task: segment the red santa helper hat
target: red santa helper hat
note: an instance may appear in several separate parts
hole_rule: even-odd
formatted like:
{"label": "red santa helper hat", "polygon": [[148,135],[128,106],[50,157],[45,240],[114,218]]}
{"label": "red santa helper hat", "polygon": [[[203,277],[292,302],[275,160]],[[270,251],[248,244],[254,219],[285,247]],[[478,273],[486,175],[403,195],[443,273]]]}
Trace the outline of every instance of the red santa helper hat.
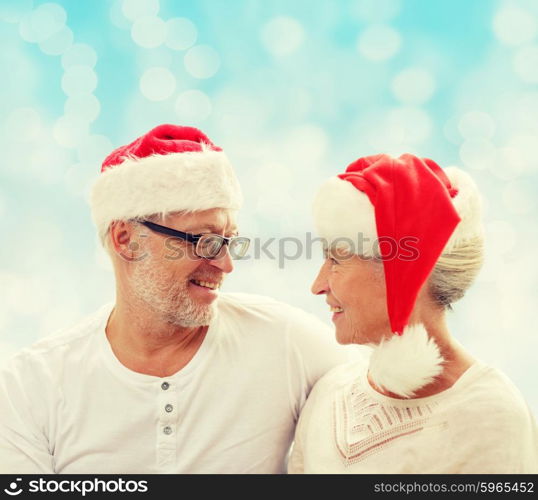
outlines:
{"label": "red santa helper hat", "polygon": [[[355,248],[354,252],[369,258],[380,254],[384,265],[388,312],[393,336],[375,347],[370,362],[369,371],[374,383],[394,393],[407,397],[412,396],[419,388],[431,383],[442,370],[443,359],[434,340],[429,338],[423,325],[407,325],[419,291],[433,269],[441,253],[447,252],[461,241],[482,235],[481,202],[475,184],[466,173],[454,167],[443,170],[431,159],[420,159],[408,153],[395,159],[385,154],[360,158],[349,166],[344,173],[330,179],[322,186],[314,202],[314,217],[318,233],[331,244],[344,239],[357,243],[361,235],[364,242],[363,248]],[[409,253],[393,255],[394,243],[399,248],[404,238],[410,238],[417,251],[416,258],[409,259]]]}
{"label": "red santa helper hat", "polygon": [[199,211],[214,208],[239,209],[242,203],[242,194],[232,167],[222,149],[214,145],[206,135],[196,128],[164,124],[153,129],[131,143],[112,152],[103,162],[100,175],[92,189],[90,200],[92,216],[102,240],[112,221],[143,217],[158,213],[163,214],[180,211]]}

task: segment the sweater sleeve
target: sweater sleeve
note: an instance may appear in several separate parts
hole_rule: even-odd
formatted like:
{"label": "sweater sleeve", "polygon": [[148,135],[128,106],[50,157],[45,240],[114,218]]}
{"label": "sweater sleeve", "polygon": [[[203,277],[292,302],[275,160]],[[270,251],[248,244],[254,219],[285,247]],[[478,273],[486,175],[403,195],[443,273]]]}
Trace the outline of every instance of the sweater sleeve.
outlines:
{"label": "sweater sleeve", "polygon": [[46,427],[44,417],[46,411],[40,393],[38,381],[27,356],[20,354],[5,365],[0,371],[0,473],[7,474],[49,474],[54,473],[53,460],[46,435]]}

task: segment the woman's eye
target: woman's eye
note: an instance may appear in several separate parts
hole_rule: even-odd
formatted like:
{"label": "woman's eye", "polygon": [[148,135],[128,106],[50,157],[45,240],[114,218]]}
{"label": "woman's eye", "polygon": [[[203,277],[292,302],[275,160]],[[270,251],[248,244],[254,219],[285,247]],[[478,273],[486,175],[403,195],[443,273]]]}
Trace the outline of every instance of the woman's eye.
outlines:
{"label": "woman's eye", "polygon": [[338,264],[338,262],[335,258],[331,257],[329,259],[332,265],[333,264]]}

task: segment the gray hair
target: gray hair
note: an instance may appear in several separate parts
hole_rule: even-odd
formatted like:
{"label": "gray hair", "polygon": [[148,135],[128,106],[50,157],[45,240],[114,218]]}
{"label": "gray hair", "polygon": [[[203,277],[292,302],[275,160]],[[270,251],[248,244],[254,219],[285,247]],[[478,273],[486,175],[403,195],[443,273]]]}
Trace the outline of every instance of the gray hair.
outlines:
{"label": "gray hair", "polygon": [[[149,221],[158,223],[162,223],[166,214],[162,213],[155,213],[157,214],[152,214],[148,216],[140,217],[136,217],[129,219],[124,221],[139,222],[145,220],[149,220]],[[107,252],[110,253],[110,237],[109,239],[110,231],[110,224],[106,230],[105,234],[98,234],[102,245]]]}
{"label": "gray hair", "polygon": [[467,239],[455,244],[448,252],[441,254],[430,276],[429,281],[430,292],[435,302],[447,309],[451,309],[451,305],[463,297],[475,279],[483,263],[484,255],[484,242],[483,237],[479,236],[478,237]]}

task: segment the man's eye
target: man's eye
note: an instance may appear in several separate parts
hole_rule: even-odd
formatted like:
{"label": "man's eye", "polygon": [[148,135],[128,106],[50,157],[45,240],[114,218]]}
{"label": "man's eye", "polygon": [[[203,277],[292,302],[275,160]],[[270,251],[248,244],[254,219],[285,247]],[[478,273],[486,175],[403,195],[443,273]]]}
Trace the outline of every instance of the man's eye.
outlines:
{"label": "man's eye", "polygon": [[333,264],[339,264],[339,263],[335,258],[331,257],[329,257],[329,259],[332,265]]}

